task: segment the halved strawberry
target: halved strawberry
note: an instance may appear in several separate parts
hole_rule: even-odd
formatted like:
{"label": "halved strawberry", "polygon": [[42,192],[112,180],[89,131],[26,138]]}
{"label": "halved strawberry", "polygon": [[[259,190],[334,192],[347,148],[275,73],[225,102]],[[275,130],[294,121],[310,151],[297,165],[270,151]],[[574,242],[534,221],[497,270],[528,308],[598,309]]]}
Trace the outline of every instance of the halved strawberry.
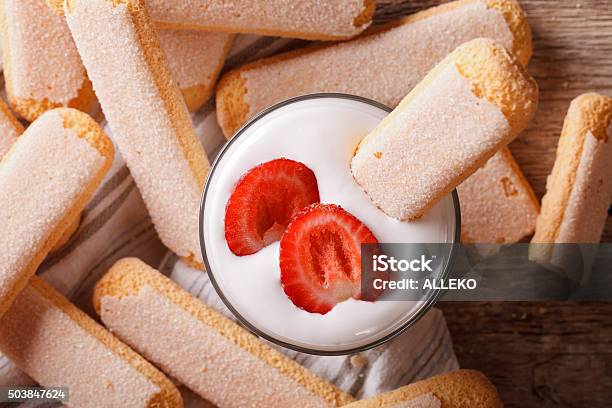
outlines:
{"label": "halved strawberry", "polygon": [[229,248],[235,255],[242,256],[252,254],[273,242],[279,240],[292,218],[303,208],[308,205],[319,201],[319,194],[317,181],[313,172],[303,164],[286,158],[280,158],[256,166],[243,175],[236,185],[227,203],[225,217],[225,235]]}
{"label": "halved strawberry", "polygon": [[378,242],[372,232],[358,219],[337,205],[329,204],[312,204],[301,211],[291,222],[280,241],[280,258],[281,284],[286,294],[295,305],[309,312],[325,314],[338,303],[351,297],[361,299],[361,244]]}

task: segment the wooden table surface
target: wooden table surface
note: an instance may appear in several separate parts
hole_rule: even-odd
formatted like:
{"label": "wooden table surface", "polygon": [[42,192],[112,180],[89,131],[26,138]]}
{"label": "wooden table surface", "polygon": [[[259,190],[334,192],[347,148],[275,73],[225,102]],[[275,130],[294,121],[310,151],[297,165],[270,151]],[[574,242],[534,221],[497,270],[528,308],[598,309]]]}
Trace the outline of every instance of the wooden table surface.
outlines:
{"label": "wooden table surface", "polygon": [[[612,407],[612,303],[449,302],[439,304],[445,314],[461,367],[481,370],[494,382],[508,407],[551,406],[586,407]],[[533,32],[534,52],[528,68],[539,84],[540,96],[538,112],[531,125],[510,147],[527,178],[540,198],[544,193],[546,180],[554,161],[557,142],[568,105],[573,98],[584,92],[595,91],[612,96],[612,0],[585,0],[565,1],[519,0],[527,14]],[[428,0],[379,0],[377,19],[381,21],[398,12],[407,14],[443,2]],[[609,216],[603,240],[612,242],[612,216]]]}

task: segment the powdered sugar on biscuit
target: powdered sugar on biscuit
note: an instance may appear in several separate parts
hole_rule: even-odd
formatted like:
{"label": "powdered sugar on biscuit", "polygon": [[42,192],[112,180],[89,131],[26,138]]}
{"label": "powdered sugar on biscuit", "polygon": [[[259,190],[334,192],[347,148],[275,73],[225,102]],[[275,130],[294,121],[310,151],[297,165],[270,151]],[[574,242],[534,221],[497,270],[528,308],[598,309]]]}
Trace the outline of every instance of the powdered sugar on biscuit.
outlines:
{"label": "powdered sugar on biscuit", "polygon": [[213,86],[217,75],[223,64],[227,45],[230,35],[222,33],[214,33],[192,30],[159,30],[158,33],[162,49],[166,55],[168,64],[174,79],[180,88],[187,88],[200,85],[209,88]]}
{"label": "powdered sugar on biscuit", "polygon": [[389,215],[400,220],[413,219],[420,216],[444,195],[451,191],[460,178],[471,174],[479,164],[491,157],[510,132],[510,126],[500,108],[483,98],[479,98],[472,93],[472,83],[461,75],[454,64],[450,63],[441,70],[433,81],[423,88],[409,101],[395,109],[362,143],[352,161],[352,171],[355,178],[376,205]]}
{"label": "powdered sugar on biscuit", "polygon": [[107,160],[98,150],[76,134],[71,129],[65,128],[62,117],[56,111],[50,111],[33,123],[24,135],[19,138],[0,168],[0,248],[0,300],[11,295],[18,281],[22,280],[21,273],[43,247],[55,228],[64,218],[91,183],[94,176],[100,172]]}
{"label": "powdered sugar on biscuit", "polygon": [[345,42],[274,63],[259,65],[241,72],[247,90],[244,100],[249,107],[248,118],[269,106],[288,98],[304,94],[320,92],[337,92],[353,94],[366,97],[390,106],[396,106],[407,93],[439,62],[459,45],[469,40],[480,37],[491,38],[508,48],[512,48],[513,36],[501,12],[493,8],[488,8],[482,1],[475,1],[380,33]]}
{"label": "powdered sugar on biscuit", "polygon": [[188,28],[212,28],[220,31],[262,33],[303,37],[323,38],[330,37],[349,37],[357,34],[368,26],[370,21],[355,25],[355,19],[363,12],[365,0],[322,1],[314,0],[289,1],[283,0],[210,0],[205,2],[198,0],[147,0],[147,8],[152,20],[165,26]]}
{"label": "powdered sugar on biscuit", "polygon": [[[172,376],[207,400],[218,406],[227,407],[252,406],[272,406],[329,407],[327,401],[313,393],[298,383],[223,336],[217,330],[198,319],[149,286],[144,285],[137,294],[123,297],[103,296],[101,300],[101,317],[104,323],[125,341]],[[167,341],[168,334],[172,337],[172,342]]]}
{"label": "powdered sugar on biscuit", "polygon": [[539,206],[535,200],[531,187],[527,184],[513,160],[509,151],[505,149],[497,153],[481,168],[457,187],[461,209],[461,222],[462,242],[483,243],[514,243],[534,232],[536,219],[539,212]]}
{"label": "powdered sugar on biscuit", "polygon": [[127,361],[122,359],[108,347],[81,326],[59,306],[30,284],[19,295],[12,306],[2,319],[0,329],[0,348],[11,360],[43,386],[65,386],[69,388],[70,406],[97,408],[103,406],[147,407],[150,399],[161,390],[145,376],[140,373]]}
{"label": "powdered sugar on biscuit", "polygon": [[600,241],[605,224],[612,195],[612,143],[609,130],[607,140],[595,138],[589,130],[584,137],[584,142],[575,178],[567,204],[565,208],[556,241],[562,243],[596,243]]}
{"label": "powdered sugar on biscuit", "polygon": [[8,49],[4,49],[5,71],[9,95],[14,98],[41,101],[46,100],[66,107],[70,101],[76,98],[86,79],[86,73],[65,21],[41,0],[3,0],[6,24],[5,43]]}
{"label": "powdered sugar on biscuit", "polygon": [[[107,0],[76,1],[67,16],[67,20],[104,112],[108,120],[113,136],[134,178],[162,242],[180,256],[202,262],[199,244],[198,226],[199,206],[205,173],[208,169],[207,159],[195,136],[189,116],[178,90],[173,83],[164,61],[156,60],[155,55],[145,54],[139,33],[144,28],[136,25],[126,4],[113,5]],[[159,47],[157,42],[149,38],[151,47]],[[161,80],[156,82],[156,67]]]}

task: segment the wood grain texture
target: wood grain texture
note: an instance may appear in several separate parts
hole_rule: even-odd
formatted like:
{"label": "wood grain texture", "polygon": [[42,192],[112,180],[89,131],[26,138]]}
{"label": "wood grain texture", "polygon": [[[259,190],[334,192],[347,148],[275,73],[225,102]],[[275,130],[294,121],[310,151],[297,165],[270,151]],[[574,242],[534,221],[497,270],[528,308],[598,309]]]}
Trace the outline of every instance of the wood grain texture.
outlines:
{"label": "wood grain texture", "polygon": [[611,305],[598,303],[542,302],[536,304],[528,302],[442,302],[437,305],[443,310],[461,367],[477,369],[485,373],[497,387],[506,407],[609,407],[612,400],[612,336]]}
{"label": "wood grain texture", "polygon": [[[498,388],[507,407],[610,407],[612,401],[612,303],[575,303],[447,302],[438,305],[444,311],[461,367],[482,370]],[[569,1],[519,0],[527,14],[534,36],[534,55],[528,68],[540,86],[539,109],[531,125],[510,147],[527,178],[540,199],[545,191],[546,179],[554,162],[556,148],[565,114],[572,99],[582,93],[592,91],[612,96],[612,0]],[[438,5],[443,1],[422,0],[379,0],[376,21],[381,22],[428,7]],[[608,219],[603,241],[612,242],[612,215]]]}

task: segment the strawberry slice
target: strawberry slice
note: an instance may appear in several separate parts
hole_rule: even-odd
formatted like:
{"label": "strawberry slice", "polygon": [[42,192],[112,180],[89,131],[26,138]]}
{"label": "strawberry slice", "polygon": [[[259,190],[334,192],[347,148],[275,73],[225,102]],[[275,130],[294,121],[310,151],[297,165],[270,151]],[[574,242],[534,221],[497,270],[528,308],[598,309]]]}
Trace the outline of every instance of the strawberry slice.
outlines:
{"label": "strawberry slice", "polygon": [[256,166],[243,175],[236,185],[227,203],[225,217],[225,237],[230,250],[236,255],[241,256],[253,254],[271,243],[279,240],[291,220],[302,208],[319,201],[319,194],[317,181],[313,172],[304,164],[284,158],[280,158]]}
{"label": "strawberry slice", "polygon": [[312,204],[304,209],[292,220],[280,241],[280,259],[281,283],[285,293],[295,305],[309,312],[326,314],[338,303],[351,297],[361,299],[361,243],[378,243],[372,232],[358,219],[337,205],[329,204]]}

